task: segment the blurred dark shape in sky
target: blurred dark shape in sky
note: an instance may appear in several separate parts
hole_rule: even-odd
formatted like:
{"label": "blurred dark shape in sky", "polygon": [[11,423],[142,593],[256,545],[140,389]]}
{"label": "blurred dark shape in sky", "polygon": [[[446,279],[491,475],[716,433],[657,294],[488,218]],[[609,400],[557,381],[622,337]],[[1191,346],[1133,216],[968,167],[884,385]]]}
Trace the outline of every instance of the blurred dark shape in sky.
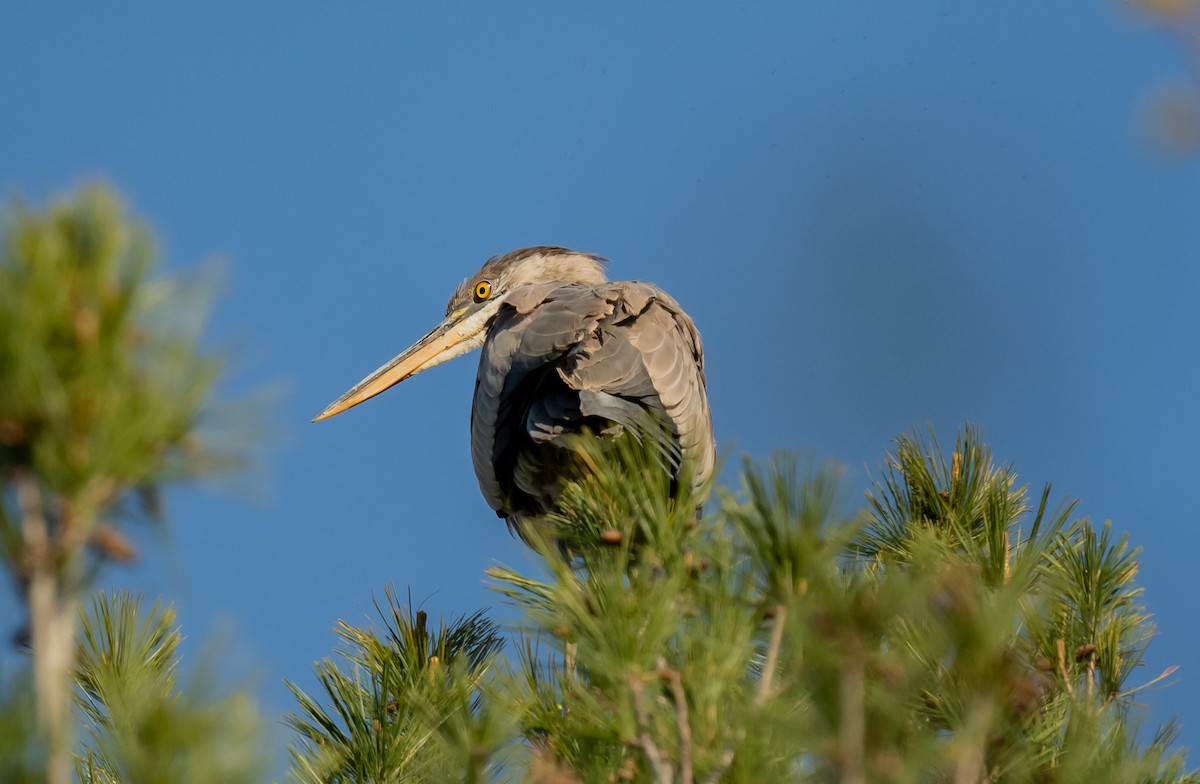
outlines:
{"label": "blurred dark shape in sky", "polygon": [[1150,98],[1146,111],[1147,131],[1154,146],[1166,153],[1174,155],[1189,155],[1200,152],[1200,92],[1195,85],[1178,84],[1163,88]]}
{"label": "blurred dark shape in sky", "polygon": [[1200,152],[1200,3],[1195,0],[1138,0],[1137,4],[1143,12],[1160,24],[1175,41],[1187,59],[1191,71],[1190,80],[1164,84],[1152,92],[1145,109],[1145,126],[1151,144],[1164,153],[1175,155],[1193,155]]}

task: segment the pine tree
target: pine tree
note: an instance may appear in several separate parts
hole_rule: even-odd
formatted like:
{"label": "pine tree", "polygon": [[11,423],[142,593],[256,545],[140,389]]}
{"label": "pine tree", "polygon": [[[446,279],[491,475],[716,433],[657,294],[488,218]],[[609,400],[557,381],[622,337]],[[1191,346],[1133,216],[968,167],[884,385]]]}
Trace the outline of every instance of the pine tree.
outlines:
{"label": "pine tree", "polygon": [[202,311],[190,285],[154,275],[158,258],[147,226],[131,218],[111,191],[92,186],[38,213],[18,202],[7,212],[0,252],[0,542],[28,610],[27,644],[32,656],[32,693],[27,693],[19,673],[8,687],[10,705],[36,706],[37,730],[21,729],[21,753],[7,756],[3,764],[14,781],[30,774],[28,765],[45,756],[44,781],[65,784],[71,777],[72,732],[71,699],[78,613],[92,578],[104,562],[132,560],[136,553],[121,527],[132,508],[157,516],[161,484],[222,469],[230,457],[211,450],[198,433],[220,362],[198,348]]}
{"label": "pine tree", "polygon": [[[721,493],[709,514],[697,520],[694,499],[670,484],[653,460],[630,448],[602,454],[592,443],[578,445],[598,471],[573,483],[550,541],[538,544],[545,574],[535,578],[502,567],[491,571],[494,588],[519,610],[524,624],[510,658],[495,655],[495,628],[477,628],[478,618],[443,628],[436,657],[425,637],[366,629],[343,630],[348,649],[318,668],[333,714],[301,693],[302,714],[293,720],[304,740],[293,754],[303,782],[379,782],[471,780],[707,782],[820,781],[857,782],[1190,782],[1200,780],[1171,747],[1173,727],[1167,724],[1145,745],[1138,741],[1134,695],[1155,680],[1135,682],[1152,629],[1135,583],[1137,552],[1111,530],[1074,517],[1070,501],[1050,511],[1048,486],[1034,508],[1012,469],[997,466],[975,429],[966,428],[947,457],[932,438],[900,437],[862,514],[845,518],[838,471],[778,457],[763,467],[745,466],[740,493]],[[385,673],[396,671],[458,699],[431,698],[389,685]],[[462,659],[468,650],[487,651],[458,669],[429,662]],[[407,618],[390,593],[385,617]],[[436,758],[439,776],[430,776],[422,760]],[[393,763],[364,768],[378,753]]]}

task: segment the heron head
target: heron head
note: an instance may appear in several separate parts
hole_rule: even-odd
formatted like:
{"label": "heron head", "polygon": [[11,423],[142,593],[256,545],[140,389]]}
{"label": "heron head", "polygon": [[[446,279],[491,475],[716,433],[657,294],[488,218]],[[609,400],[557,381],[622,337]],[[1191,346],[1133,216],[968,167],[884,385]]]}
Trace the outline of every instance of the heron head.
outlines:
{"label": "heron head", "polygon": [[459,285],[447,306],[445,319],[421,339],[365,378],[321,412],[313,421],[326,419],[369,399],[411,376],[480,347],[486,338],[487,328],[511,293],[525,285],[554,281],[579,284],[597,284],[605,281],[601,257],[557,247],[537,246],[518,250],[489,259],[476,274]]}

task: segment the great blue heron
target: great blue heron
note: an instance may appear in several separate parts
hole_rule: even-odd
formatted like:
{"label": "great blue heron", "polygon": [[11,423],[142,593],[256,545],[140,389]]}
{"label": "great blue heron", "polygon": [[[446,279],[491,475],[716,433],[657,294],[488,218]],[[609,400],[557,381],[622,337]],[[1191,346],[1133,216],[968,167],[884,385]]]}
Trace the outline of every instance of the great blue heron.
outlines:
{"label": "great blue heron", "polygon": [[700,337],[692,320],[669,295],[648,282],[607,282],[600,257],[556,247],[523,248],[488,260],[477,274],[462,283],[448,302],[445,319],[426,335],[328,406],[314,421],[324,420],[368,399],[411,376],[482,346],[471,415],[471,449],[475,472],[486,502],[520,534],[522,520],[537,519],[554,508],[564,464],[561,436],[586,430],[607,437],[623,433],[667,435],[668,469],[676,474],[686,465],[691,475],[674,477],[700,488],[712,474],[715,452]]}

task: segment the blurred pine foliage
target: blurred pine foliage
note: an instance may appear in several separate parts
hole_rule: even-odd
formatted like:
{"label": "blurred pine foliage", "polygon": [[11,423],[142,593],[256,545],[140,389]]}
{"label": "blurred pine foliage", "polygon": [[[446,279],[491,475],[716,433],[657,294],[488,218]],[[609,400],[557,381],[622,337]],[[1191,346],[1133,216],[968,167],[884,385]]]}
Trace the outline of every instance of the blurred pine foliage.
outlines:
{"label": "blurred pine foliage", "polygon": [[238,466],[238,454],[214,450],[200,435],[221,361],[200,346],[206,300],[192,283],[163,276],[148,226],[129,215],[115,193],[96,185],[59,200],[42,211],[16,201],[4,212],[0,245],[0,548],[29,614],[18,644],[32,651],[30,673],[10,673],[7,705],[37,714],[4,722],[21,729],[6,735],[20,751],[0,761],[6,781],[41,780],[62,784],[70,779],[75,722],[71,714],[71,673],[75,663],[77,614],[96,571],[104,562],[134,560],[137,551],[122,529],[132,512],[160,517],[159,490],[165,482],[195,477]]}

